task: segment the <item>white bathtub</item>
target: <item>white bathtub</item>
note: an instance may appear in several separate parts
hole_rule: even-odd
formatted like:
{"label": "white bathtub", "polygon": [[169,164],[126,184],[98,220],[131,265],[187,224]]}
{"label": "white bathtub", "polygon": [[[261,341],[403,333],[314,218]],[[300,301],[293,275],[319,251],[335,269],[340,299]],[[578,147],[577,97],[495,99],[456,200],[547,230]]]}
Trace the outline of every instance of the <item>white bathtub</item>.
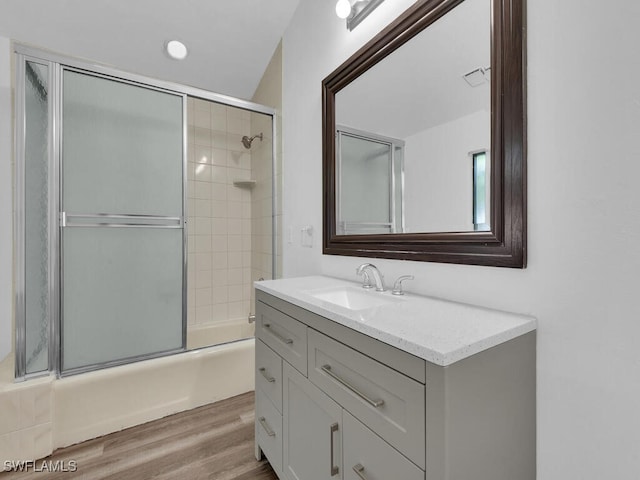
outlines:
{"label": "white bathtub", "polygon": [[0,460],[25,459],[38,459],[50,454],[53,450],[176,413],[254,390],[254,339],[247,340],[196,350],[165,357],[73,376],[61,379],[41,379],[3,386],[0,390],[0,406],[15,406],[18,419],[14,422],[0,427],[0,456]]}

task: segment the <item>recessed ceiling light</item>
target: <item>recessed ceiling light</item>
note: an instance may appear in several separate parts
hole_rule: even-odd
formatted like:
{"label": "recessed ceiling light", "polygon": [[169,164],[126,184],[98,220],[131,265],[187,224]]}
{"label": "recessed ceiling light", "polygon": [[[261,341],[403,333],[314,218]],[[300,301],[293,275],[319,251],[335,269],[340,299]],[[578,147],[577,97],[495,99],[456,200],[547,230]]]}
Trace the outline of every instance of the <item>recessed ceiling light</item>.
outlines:
{"label": "recessed ceiling light", "polygon": [[187,56],[188,52],[187,47],[181,42],[177,40],[172,40],[166,43],[166,51],[169,56],[174,59],[181,60]]}

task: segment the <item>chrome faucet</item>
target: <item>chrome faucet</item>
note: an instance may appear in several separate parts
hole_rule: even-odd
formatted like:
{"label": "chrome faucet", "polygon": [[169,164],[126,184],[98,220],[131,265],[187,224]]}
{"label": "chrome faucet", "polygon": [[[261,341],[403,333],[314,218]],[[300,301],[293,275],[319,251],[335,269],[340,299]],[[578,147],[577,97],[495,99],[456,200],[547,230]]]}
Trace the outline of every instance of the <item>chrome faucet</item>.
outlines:
{"label": "chrome faucet", "polygon": [[375,282],[376,291],[380,292],[384,292],[385,288],[384,284],[383,277],[379,271],[376,266],[370,263],[366,263],[359,266],[356,270],[357,275],[364,275],[370,279],[373,278],[374,284]]}

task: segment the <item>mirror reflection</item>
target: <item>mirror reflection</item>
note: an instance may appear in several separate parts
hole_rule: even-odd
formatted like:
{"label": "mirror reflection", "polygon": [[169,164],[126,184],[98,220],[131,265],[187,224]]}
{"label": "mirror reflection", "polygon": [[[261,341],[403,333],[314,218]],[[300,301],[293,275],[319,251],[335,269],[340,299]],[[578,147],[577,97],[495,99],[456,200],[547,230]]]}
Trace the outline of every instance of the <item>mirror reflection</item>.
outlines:
{"label": "mirror reflection", "polygon": [[490,231],[491,85],[490,79],[491,17],[490,0],[465,0],[407,43],[336,93],[336,176],[337,208],[336,231],[338,235],[367,234]]}
{"label": "mirror reflection", "polygon": [[404,142],[400,140],[384,137],[367,132],[363,132],[338,125],[337,130],[338,153],[337,177],[344,188],[340,189],[337,230],[339,234],[400,233],[404,231],[404,199],[403,160]]}

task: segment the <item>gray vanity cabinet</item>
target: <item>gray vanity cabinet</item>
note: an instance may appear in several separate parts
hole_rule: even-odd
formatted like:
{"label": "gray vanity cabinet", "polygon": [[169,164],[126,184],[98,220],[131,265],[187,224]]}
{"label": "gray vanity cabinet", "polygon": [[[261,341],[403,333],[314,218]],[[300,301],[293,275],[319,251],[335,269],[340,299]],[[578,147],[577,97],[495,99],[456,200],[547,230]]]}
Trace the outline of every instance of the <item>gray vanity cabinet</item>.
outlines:
{"label": "gray vanity cabinet", "polygon": [[266,456],[281,480],[532,480],[536,478],[535,458],[535,331],[525,334],[446,366],[436,365],[272,295],[256,290],[256,458]]}

